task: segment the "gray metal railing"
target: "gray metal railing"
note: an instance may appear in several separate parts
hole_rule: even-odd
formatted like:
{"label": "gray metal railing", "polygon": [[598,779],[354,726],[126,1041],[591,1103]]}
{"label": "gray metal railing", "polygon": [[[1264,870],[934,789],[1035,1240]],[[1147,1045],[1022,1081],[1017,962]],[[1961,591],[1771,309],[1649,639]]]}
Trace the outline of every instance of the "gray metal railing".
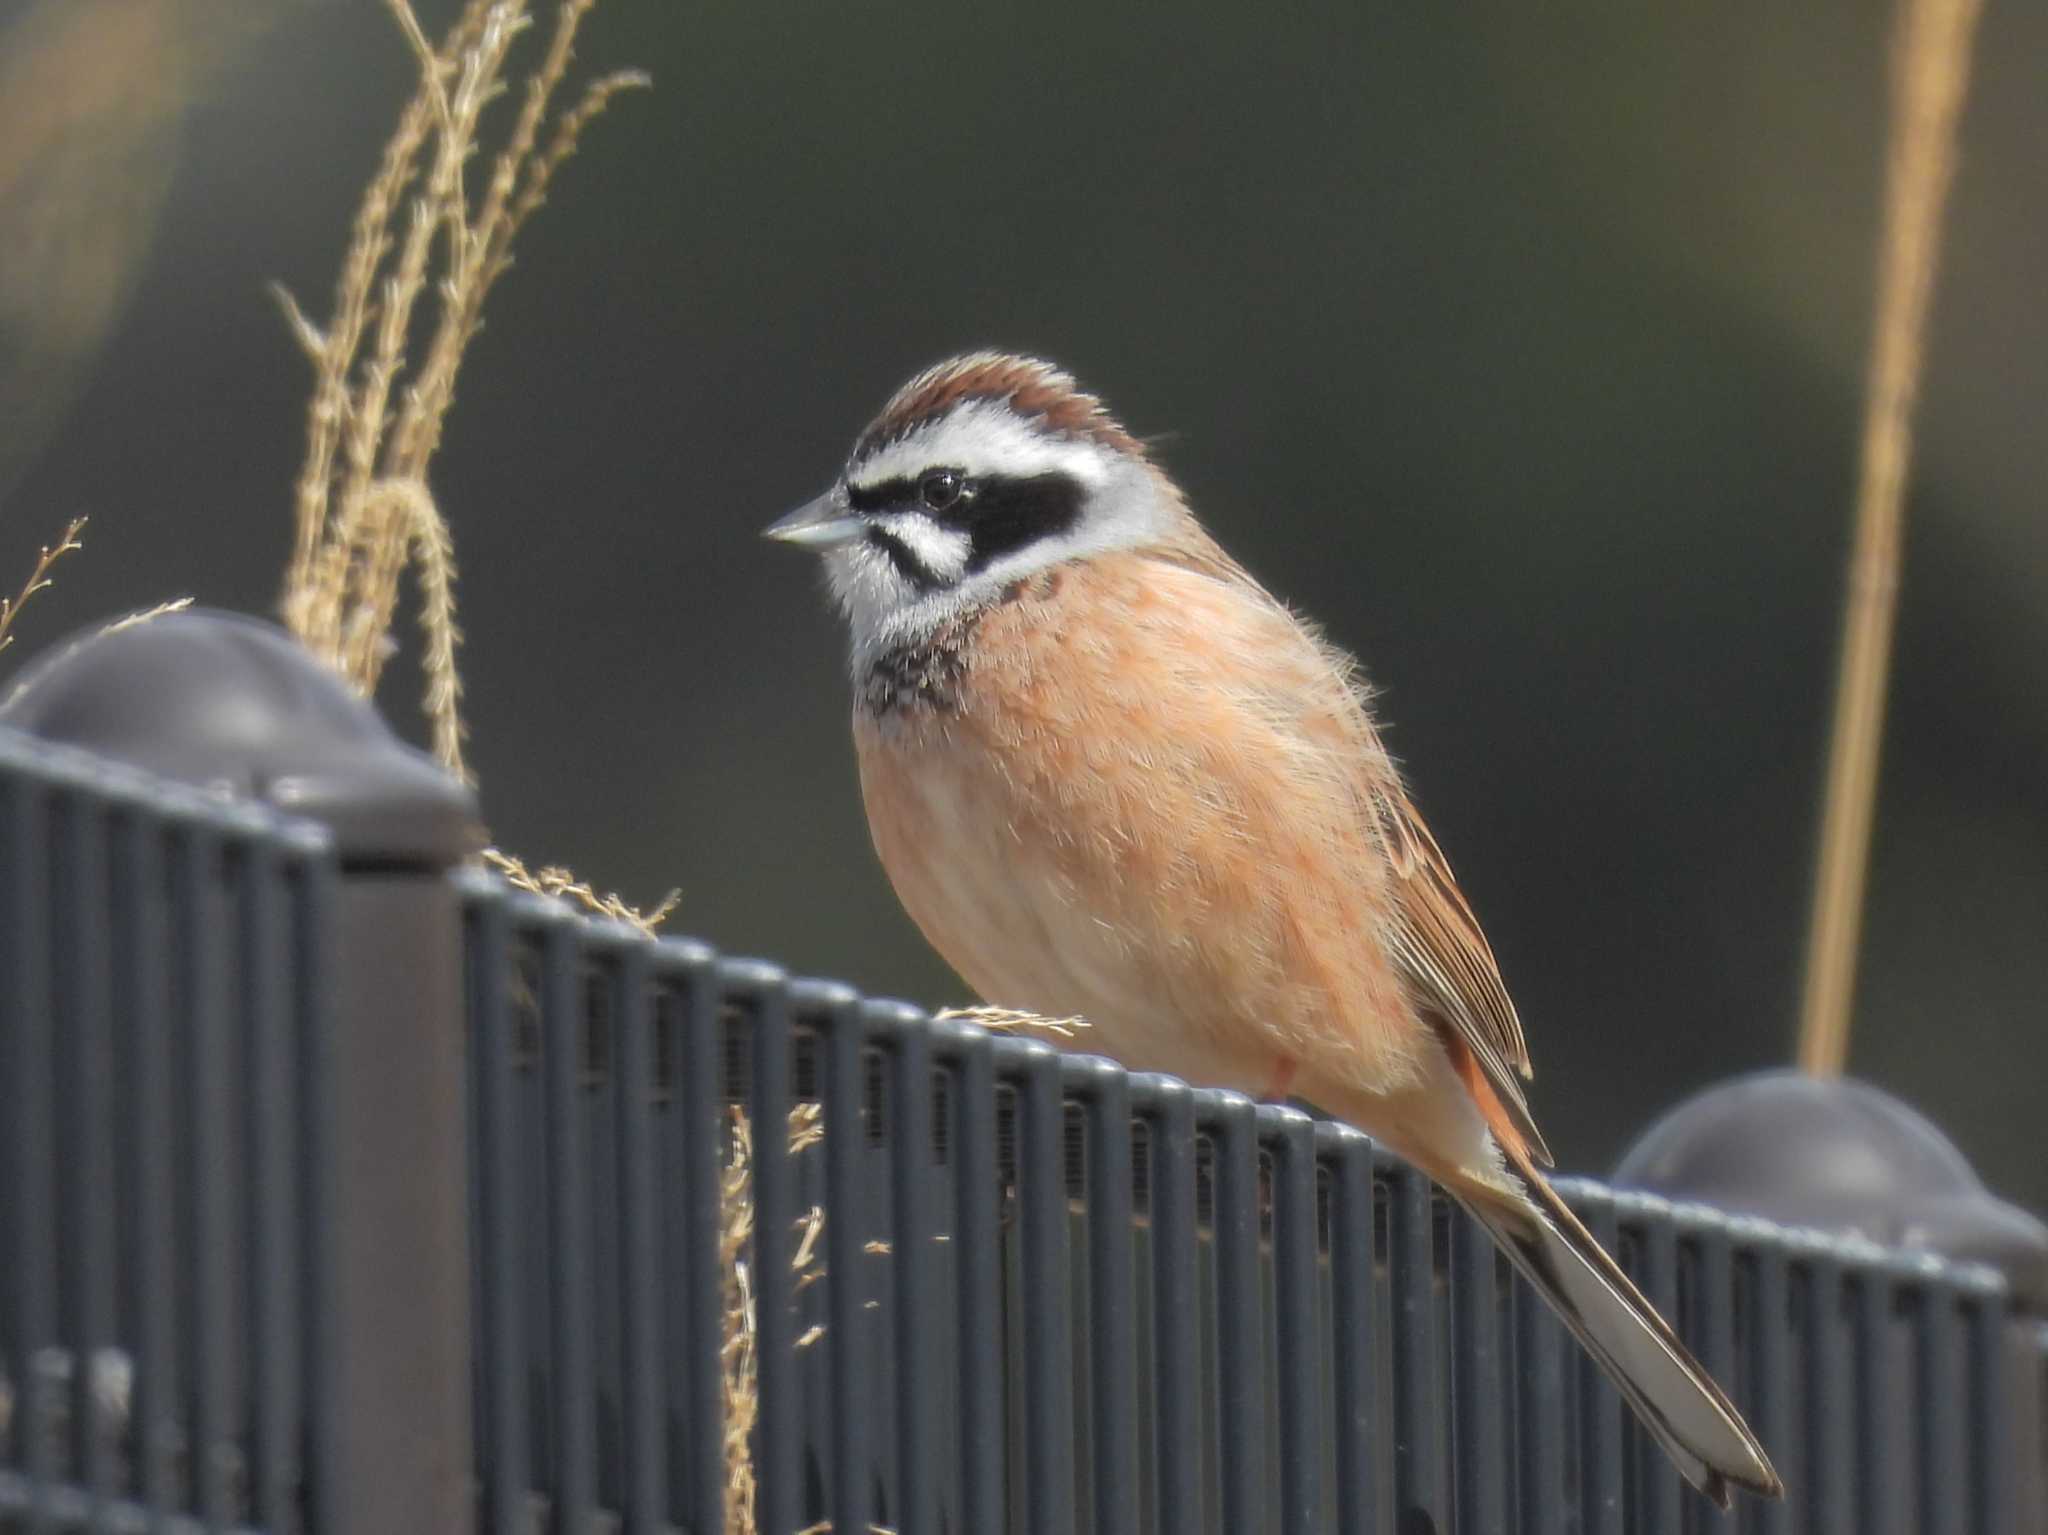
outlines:
{"label": "gray metal railing", "polygon": [[326,831],[247,803],[227,803],[76,752],[42,747],[0,730],[0,1407],[0,1528],[180,1529],[182,1514],[198,1526],[300,1530],[311,1407],[322,1399],[309,1321],[318,1304],[309,1256],[324,1214],[313,1172],[320,1059],[334,863]]}
{"label": "gray metal railing", "polygon": [[[1726,1522],[1684,1486],[1603,1380],[1473,1225],[1411,1171],[1348,1128],[921,1014],[679,941],[657,944],[475,878],[468,882],[483,1321],[479,1350],[487,1524],[510,1530],[530,1507],[575,1530],[606,1510],[644,1528],[715,1528],[728,1477],[719,1410],[718,1189],[735,1114],[750,1122],[752,1234],[741,1247],[756,1312],[758,1430],[751,1447],[762,1529],[1198,1531],[1634,1531],[1993,1532],[2017,1503],[2012,1373],[2029,1367],[1997,1274],[1574,1181],[1572,1201],[1751,1414],[1792,1490],[1783,1505],[1747,1502]],[[796,1110],[809,1136],[770,1134]]]}
{"label": "gray metal railing", "polygon": [[[2042,1528],[2048,1333],[1996,1271],[1575,1182],[1567,1194],[1750,1413],[1791,1492],[1723,1517],[1682,1485],[1558,1324],[1430,1185],[1352,1130],[1013,1038],[590,919],[451,864],[472,833],[467,799],[426,778],[369,713],[259,625],[195,617],[90,643],[85,665],[148,682],[148,703],[81,718],[62,675],[37,674],[0,714],[225,790],[205,793],[0,728],[0,1531],[621,1532],[1272,1532],[1276,1535],[1741,1531],[1991,1535]],[[164,698],[182,670],[241,693],[231,710]],[[199,733],[283,707],[289,729],[208,745]],[[251,802],[252,794],[319,813],[331,831]],[[751,1483],[751,1521],[727,1518],[734,1481]]]}

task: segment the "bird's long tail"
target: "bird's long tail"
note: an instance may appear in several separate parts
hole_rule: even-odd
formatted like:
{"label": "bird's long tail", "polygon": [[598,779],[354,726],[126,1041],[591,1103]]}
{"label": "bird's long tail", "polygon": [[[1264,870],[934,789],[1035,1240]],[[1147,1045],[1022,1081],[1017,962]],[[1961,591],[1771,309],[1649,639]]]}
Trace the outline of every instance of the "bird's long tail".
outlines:
{"label": "bird's long tail", "polygon": [[1518,1148],[1504,1147],[1528,1193],[1467,1177],[1447,1179],[1445,1186],[1486,1229],[1602,1368],[1689,1481],[1724,1509],[1730,1504],[1730,1482],[1766,1496],[1781,1496],[1782,1485],[1766,1454],[1728,1397],[1691,1355],[1670,1327]]}

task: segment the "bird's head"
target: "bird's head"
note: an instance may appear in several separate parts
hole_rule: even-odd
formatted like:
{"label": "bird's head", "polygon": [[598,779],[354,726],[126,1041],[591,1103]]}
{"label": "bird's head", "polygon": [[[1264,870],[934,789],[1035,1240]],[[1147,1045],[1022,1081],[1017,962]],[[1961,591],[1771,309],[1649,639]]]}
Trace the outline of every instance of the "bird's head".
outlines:
{"label": "bird's head", "polygon": [[1114,550],[1139,547],[1167,536],[1187,515],[1170,483],[1151,464],[1142,445],[1064,370],[1026,356],[984,351],[945,361],[908,381],[859,438],[839,478],[824,494],[774,523],[765,535],[820,551],[832,593],[851,625],[855,664],[895,645],[914,642],[956,614],[989,601],[1011,583],[1055,565]]}

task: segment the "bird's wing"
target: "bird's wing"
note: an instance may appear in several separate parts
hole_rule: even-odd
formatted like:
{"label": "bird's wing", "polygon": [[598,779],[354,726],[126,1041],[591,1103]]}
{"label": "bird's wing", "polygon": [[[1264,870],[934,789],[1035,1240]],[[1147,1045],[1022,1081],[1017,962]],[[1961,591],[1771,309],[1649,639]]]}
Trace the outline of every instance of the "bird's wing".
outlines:
{"label": "bird's wing", "polygon": [[1389,952],[1419,1014],[1440,1030],[1476,1070],[1470,1080],[1484,1112],[1495,1109],[1536,1160],[1547,1167],[1553,1160],[1529,1110],[1521,1080],[1531,1076],[1531,1065],[1518,1014],[1501,978],[1496,960],[1436,841],[1400,786],[1398,773],[1380,745],[1362,686],[1348,657],[1325,642],[1205,536],[1192,536],[1153,555],[1254,595],[1315,651],[1343,702],[1333,708],[1345,722],[1359,809],[1375,819],[1394,876]]}
{"label": "bird's wing", "polygon": [[1494,955],[1440,848],[1417,811],[1398,787],[1376,787],[1374,797],[1390,863],[1397,876],[1395,914],[1389,947],[1422,1015],[1448,1028],[1469,1049],[1507,1117],[1535,1157],[1546,1166],[1553,1161],[1532,1118],[1520,1080],[1531,1076],[1531,1063],[1517,1011],[1504,986]]}

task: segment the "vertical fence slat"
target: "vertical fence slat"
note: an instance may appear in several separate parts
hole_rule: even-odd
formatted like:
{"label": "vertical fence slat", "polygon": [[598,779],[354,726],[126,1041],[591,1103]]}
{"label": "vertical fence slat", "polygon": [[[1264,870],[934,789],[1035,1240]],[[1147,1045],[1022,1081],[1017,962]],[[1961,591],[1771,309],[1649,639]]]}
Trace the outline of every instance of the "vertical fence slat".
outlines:
{"label": "vertical fence slat", "polygon": [[655,1084],[649,945],[628,932],[616,938],[610,992],[615,1030],[613,1085],[617,1127],[622,1250],[621,1317],[625,1467],[625,1535],[659,1535],[666,1526],[667,1469],[660,1372],[664,1345],[658,1284],[661,1222],[654,1166],[653,1096]]}
{"label": "vertical fence slat", "polygon": [[62,1112],[57,1115],[63,1241],[59,1249],[60,1313],[69,1312],[62,1333],[71,1356],[70,1407],[72,1463],[88,1490],[92,1526],[100,1529],[114,1490],[115,1424],[103,1421],[103,1372],[110,1364],[114,1338],[116,1209],[112,1152],[114,1063],[111,1038],[104,812],[88,796],[64,795],[54,829],[53,890],[58,917],[53,925],[53,1028],[64,1069],[60,1075]]}
{"label": "vertical fence slat", "polygon": [[545,1087],[548,1193],[553,1241],[547,1256],[553,1354],[555,1498],[558,1527],[571,1533],[584,1530],[595,1507],[595,1420],[590,1242],[592,1233],[586,1190],[589,1150],[581,1107],[585,1012],[583,954],[576,922],[564,911],[549,911],[540,921],[541,1056]]}
{"label": "vertical fence slat", "polygon": [[1922,1404],[1919,1480],[1921,1508],[1919,1535],[1965,1535],[1969,1528],[1967,1500],[1969,1452],[1966,1439],[1969,1423],[1960,1354],[1964,1340],[1955,1288],[1946,1277],[1930,1277],[1918,1292],[1917,1328],[1919,1393]]}
{"label": "vertical fence slat", "polygon": [[1514,1287],[1514,1309],[1517,1329],[1516,1364],[1520,1468],[1518,1504],[1522,1512],[1521,1535],[1566,1535],[1577,1523],[1569,1508],[1566,1473],[1567,1420],[1572,1410],[1576,1367],[1568,1351],[1575,1347],[1552,1307],[1519,1275]]}
{"label": "vertical fence slat", "polygon": [[[293,1027],[297,1036],[298,1100],[302,1116],[298,1139],[298,1193],[304,1237],[299,1303],[305,1380],[302,1452],[307,1527],[322,1532],[340,1529],[339,1505],[343,1492],[331,1469],[340,1463],[336,1367],[343,1342],[335,1315],[333,1197],[337,1151],[334,1059],[336,1006],[334,972],[338,872],[323,843],[323,856],[304,864],[293,890]],[[138,1027],[162,1039],[162,1028],[138,1019]],[[163,925],[151,920],[148,927],[161,938]]]}
{"label": "vertical fence slat", "polygon": [[[2020,1452],[2014,1422],[2009,1374],[2012,1364],[2008,1306],[2002,1291],[1985,1278],[1970,1302],[1966,1326],[1968,1339],[1964,1361],[1969,1393],[1970,1486],[1973,1499],[1971,1527],[1985,1535],[2019,1521],[2017,1457]],[[2036,1447],[2035,1453],[2048,1455],[2048,1446]]]}
{"label": "vertical fence slat", "polygon": [[1157,1401],[1155,1449],[1157,1526],[1162,1535],[1202,1530],[1201,1323],[1196,1277],[1198,1259],[1195,1118],[1192,1091],[1175,1079],[1155,1076],[1143,1079],[1153,1103],[1148,1151]]}
{"label": "vertical fence slat", "polygon": [[275,847],[251,837],[240,864],[239,913],[248,1197],[247,1239],[251,1245],[248,1291],[252,1307],[252,1425],[254,1432],[251,1519],[272,1529],[283,1529],[294,1515],[301,1469],[298,1460],[301,1379],[295,1270],[298,1262],[296,1126],[301,1122],[296,1098],[299,1037],[289,1007],[289,913],[284,866]]}
{"label": "vertical fence slat", "polygon": [[954,1083],[958,1132],[953,1139],[957,1183],[954,1237],[957,1246],[962,1495],[960,1529],[997,1531],[1002,1527],[1005,1464],[1000,1233],[1000,1188],[996,1140],[997,1110],[992,1045],[981,1033],[953,1022],[932,1026],[958,1060]]}
{"label": "vertical fence slat", "polygon": [[2036,1450],[2032,1446],[2048,1446],[2048,1323],[2037,1314],[2014,1320],[2014,1357],[2009,1367],[2013,1370],[2015,1399],[2019,1407],[2012,1443],[2030,1448],[2020,1451],[2024,1457],[2015,1469],[2019,1477],[2018,1506],[2021,1516],[2039,1526],[2048,1528],[2048,1447]]}
{"label": "vertical fence slat", "polygon": [[591,1499],[594,1514],[610,1527],[625,1514],[629,1497],[623,1304],[626,1268],[618,1081],[621,1070],[616,966],[610,962],[619,931],[611,925],[585,918],[579,920],[581,996],[577,1019],[581,1040],[576,1106],[585,1175],[581,1193],[590,1330],[589,1383],[592,1405]]}
{"label": "vertical fence slat", "polygon": [[[1583,1350],[1574,1346],[1581,1397],[1581,1442],[1582,1514],[1587,1535],[1623,1535],[1627,1513],[1624,1500],[1627,1435],[1623,1405],[1618,1393]],[[1611,1254],[1618,1253],[1618,1228],[1612,1195],[1607,1190],[1576,1184],[1572,1203],[1593,1236]]]}
{"label": "vertical fence slat", "polygon": [[675,1004],[674,1080],[667,1118],[665,1162],[675,1170],[679,1218],[670,1229],[669,1270],[678,1280],[681,1325],[672,1328],[672,1345],[680,1351],[671,1373],[672,1407],[685,1430],[686,1501],[691,1535],[718,1535],[726,1529],[722,1386],[722,1277],[720,1272],[722,1103],[719,997],[714,958],[710,950],[670,939],[661,944],[656,967]]}
{"label": "vertical fence slat", "polygon": [[1464,1535],[1504,1535],[1507,1528],[1507,1489],[1504,1483],[1502,1362],[1500,1357],[1496,1251],[1489,1235],[1461,1210],[1452,1216],[1452,1388],[1456,1463],[1457,1529]]}
{"label": "vertical fence slat", "polygon": [[1330,1256],[1333,1299],[1334,1452],[1338,1535],[1384,1535],[1387,1492],[1379,1386],[1383,1365],[1383,1332],[1375,1258],[1376,1206],[1373,1145],[1367,1137],[1347,1126],[1319,1123],[1316,1132],[1332,1175]]}
{"label": "vertical fence slat", "polygon": [[1324,1437],[1323,1349],[1319,1337],[1317,1171],[1314,1124],[1305,1115],[1288,1108],[1260,1108],[1257,1115],[1272,1155],[1274,1299],[1277,1341],[1280,1519],[1280,1535],[1321,1535],[1324,1523],[1323,1455]]}
{"label": "vertical fence slat", "polygon": [[479,1324],[486,1397],[477,1410],[487,1528],[499,1535],[523,1535],[523,1515],[531,1475],[526,1430],[528,1376],[522,1346],[521,1285],[516,1281],[524,1266],[516,1231],[523,1215],[513,1106],[512,1021],[507,985],[512,962],[505,902],[495,894],[471,901],[466,918],[472,1083],[477,1120],[479,1229],[476,1250],[484,1268]]}
{"label": "vertical fence slat", "polygon": [[118,1024],[117,1047],[128,1057],[124,1077],[129,1089],[124,1164],[129,1193],[124,1244],[130,1256],[125,1293],[133,1327],[135,1385],[132,1399],[136,1489],[149,1509],[167,1512],[175,1498],[173,1421],[178,1397],[172,1376],[175,1281],[173,1236],[174,1186],[169,1148],[173,1146],[175,1071],[168,1035],[167,999],[169,984],[162,834],[158,826],[125,814],[115,826],[113,1009]]}
{"label": "vertical fence slat", "polygon": [[891,1199],[896,1348],[895,1371],[897,1429],[897,1527],[903,1535],[938,1535],[937,1456],[935,1309],[937,1298],[934,1245],[937,1236],[933,1157],[933,1076],[929,1037],[914,1012],[883,1003],[868,1003],[869,1027],[887,1040],[890,1068],[888,1096],[894,1133]]}
{"label": "vertical fence slat", "polygon": [[1064,1173],[1064,1106],[1056,1051],[1036,1041],[1004,1039],[995,1044],[999,1077],[1014,1084],[1018,1095],[1020,1142],[1018,1173],[1022,1225],[1024,1338],[1026,1527],[1030,1535],[1071,1535],[1076,1527],[1075,1462],[1070,1438],[1074,1397],[1071,1318],[1061,1299],[1068,1284],[1067,1200]]}
{"label": "vertical fence slat", "polygon": [[1138,1518],[1133,1227],[1131,1116],[1128,1079],[1121,1069],[1098,1057],[1069,1057],[1066,1063],[1069,1087],[1085,1106],[1090,1312],[1090,1363],[1094,1530],[1103,1532],[1135,1530]]}
{"label": "vertical fence slat", "polygon": [[48,796],[40,784],[17,778],[0,786],[0,902],[0,1018],[7,1022],[0,1045],[0,1087],[8,1106],[0,1131],[0,1175],[7,1175],[0,1193],[8,1258],[0,1284],[7,1312],[0,1319],[0,1365],[10,1378],[14,1395],[12,1435],[16,1462],[27,1474],[31,1499],[22,1528],[25,1535],[48,1530],[48,1486],[54,1471],[52,1437],[44,1430],[53,1406],[42,1383],[39,1358],[55,1339],[55,1178],[52,1111],[54,1079],[48,963]]}
{"label": "vertical fence slat", "polygon": [[1840,1262],[1816,1253],[1802,1261],[1808,1288],[1806,1366],[1809,1459],[1807,1477],[1811,1499],[1808,1528],[1816,1535],[1859,1535],[1852,1485],[1853,1431],[1855,1404],[1852,1398]]}
{"label": "vertical fence slat", "polygon": [[753,1283],[756,1326],[755,1364],[760,1416],[754,1440],[758,1523],[763,1535],[792,1535],[798,1526],[798,1411],[790,1265],[794,1246],[794,1178],[789,1149],[792,1046],[787,994],[782,971],[765,963],[725,960],[719,966],[720,987],[728,1004],[740,1013],[750,1034],[747,1053],[752,1065],[748,1107],[752,1121]]}
{"label": "vertical fence slat", "polygon": [[1426,1519],[1430,1528],[1449,1528],[1451,1514],[1445,1503],[1438,1437],[1440,1407],[1435,1309],[1435,1227],[1432,1188],[1426,1177],[1400,1165],[1393,1174],[1389,1240],[1389,1264],[1393,1289],[1394,1465],[1398,1530]]}
{"label": "vertical fence slat", "polygon": [[[1679,1292],[1677,1234],[1666,1207],[1660,1200],[1645,1214],[1639,1200],[1629,1201],[1632,1213],[1629,1229],[1638,1256],[1637,1285],[1660,1314],[1677,1325]],[[1652,1530],[1679,1529],[1681,1495],[1689,1496],[1674,1465],[1650,1435],[1638,1426],[1633,1434],[1638,1482],[1638,1518]]]}
{"label": "vertical fence slat", "polygon": [[233,1176],[227,1075],[231,1042],[221,995],[223,931],[217,883],[222,855],[218,836],[209,826],[186,827],[174,858],[173,950],[181,966],[179,1033],[189,1136],[183,1202],[191,1213],[186,1258],[189,1310],[183,1326],[189,1342],[193,1395],[191,1452],[196,1508],[209,1525],[222,1528],[234,1514],[229,1480],[232,1424],[230,1354],[232,1259],[228,1203]]}
{"label": "vertical fence slat", "polygon": [[1857,1354],[1860,1364],[1855,1411],[1858,1474],[1856,1488],[1858,1528],[1872,1535],[1910,1535],[1910,1500],[1905,1494],[1907,1445],[1900,1430],[1909,1424],[1899,1336],[1894,1316],[1896,1290],[1892,1274],[1875,1264],[1859,1276],[1857,1288]]}
{"label": "vertical fence slat", "polygon": [[863,1113],[866,1028],[855,995],[847,988],[816,999],[806,1010],[818,1023],[822,1045],[821,1084],[828,1210],[825,1231],[829,1315],[826,1344],[830,1352],[833,1419],[830,1451],[832,1528],[866,1530],[873,1520],[873,1482],[868,1424],[874,1396],[863,1365],[861,1345],[869,1331],[866,1246],[871,1228],[864,1176],[867,1134]]}
{"label": "vertical fence slat", "polygon": [[1788,1491],[1785,1498],[1764,1504],[1758,1512],[1759,1529],[1766,1535],[1792,1535],[1799,1530],[1804,1497],[1805,1458],[1795,1429],[1790,1392],[1791,1347],[1787,1261],[1781,1243],[1755,1243],[1745,1261],[1749,1274],[1751,1380],[1758,1411],[1751,1425],[1768,1449]]}
{"label": "vertical fence slat", "polygon": [[[1666,1314],[1694,1348],[1695,1355],[1711,1378],[1733,1393],[1738,1384],[1734,1312],[1733,1254],[1725,1218],[1682,1209],[1674,1217],[1680,1241],[1678,1256],[1680,1274],[1690,1276],[1690,1303]],[[1740,1516],[1735,1510],[1723,1515],[1689,1492],[1681,1492],[1707,1529],[1735,1529]]]}
{"label": "vertical fence slat", "polygon": [[1267,1492],[1265,1459],[1268,1436],[1265,1391],[1263,1306],[1260,1285],[1260,1181],[1254,1105],[1234,1093],[1198,1092],[1198,1116],[1207,1120],[1215,1149],[1215,1227],[1220,1421],[1225,1427],[1225,1457],[1221,1472],[1222,1528],[1233,1534],[1264,1529]]}

